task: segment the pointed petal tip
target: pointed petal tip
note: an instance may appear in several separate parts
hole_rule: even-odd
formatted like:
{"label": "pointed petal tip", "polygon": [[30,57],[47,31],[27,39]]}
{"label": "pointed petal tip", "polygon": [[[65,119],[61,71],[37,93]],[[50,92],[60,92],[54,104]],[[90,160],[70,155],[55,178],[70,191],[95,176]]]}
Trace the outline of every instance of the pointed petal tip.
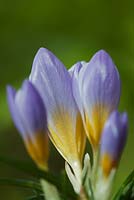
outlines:
{"label": "pointed petal tip", "polygon": [[34,58],[31,72],[30,79],[31,81],[34,73],[34,76],[37,72],[40,67],[40,71],[44,71],[45,69],[49,67],[53,68],[57,68],[57,69],[61,67],[64,68],[66,67],[63,64],[57,57],[53,52],[45,48],[41,47],[37,52]]}
{"label": "pointed petal tip", "polygon": [[26,79],[23,81],[23,82],[22,86],[20,90],[24,90],[22,91],[25,92],[31,95],[31,96],[34,95],[36,99],[37,98],[42,100],[38,100],[41,101],[42,101],[43,105],[44,104],[42,99],[40,95],[38,90],[35,86],[30,80]]}
{"label": "pointed petal tip", "polygon": [[36,55],[36,56],[40,56],[45,54],[45,55],[49,54],[48,55],[54,54],[48,49],[43,47],[40,47],[37,52]]}
{"label": "pointed petal tip", "polygon": [[95,54],[95,55],[104,56],[110,56],[106,50],[102,49],[98,50]]}
{"label": "pointed petal tip", "polygon": [[102,49],[98,50],[96,53],[104,54],[108,54],[106,50]]}
{"label": "pointed petal tip", "polygon": [[50,54],[50,51],[47,49],[43,47],[40,47],[37,51],[35,55],[33,63],[37,60],[41,58],[43,55],[43,58],[45,54],[45,56]]}
{"label": "pointed petal tip", "polygon": [[102,50],[97,51],[92,58],[94,61],[98,60],[103,63],[107,63],[112,62],[113,64],[113,61],[111,57],[108,52],[104,51],[106,50],[100,49]]}
{"label": "pointed petal tip", "polygon": [[26,89],[31,90],[36,90],[35,87],[31,81],[27,79],[26,78],[23,82],[22,87],[20,87],[24,90],[28,90]]}
{"label": "pointed petal tip", "polygon": [[68,71],[69,72],[71,76],[75,73],[79,73],[82,67],[85,63],[84,61],[79,61],[73,65]]}
{"label": "pointed petal tip", "polygon": [[7,85],[6,88],[7,93],[8,91],[12,91],[14,89],[11,85]]}
{"label": "pointed petal tip", "polygon": [[121,115],[121,112],[120,114],[118,110],[114,110],[111,114],[110,117],[111,121],[113,119],[114,120],[118,119],[119,117],[122,123],[123,124],[127,124],[128,122],[128,116],[127,112],[123,112]]}
{"label": "pointed petal tip", "polygon": [[6,88],[6,90],[8,102],[12,99],[10,98],[14,98],[16,93],[16,91],[11,85],[7,85]]}
{"label": "pointed petal tip", "polygon": [[43,53],[47,50],[48,51],[46,48],[42,47],[40,47],[37,52],[38,53]]}

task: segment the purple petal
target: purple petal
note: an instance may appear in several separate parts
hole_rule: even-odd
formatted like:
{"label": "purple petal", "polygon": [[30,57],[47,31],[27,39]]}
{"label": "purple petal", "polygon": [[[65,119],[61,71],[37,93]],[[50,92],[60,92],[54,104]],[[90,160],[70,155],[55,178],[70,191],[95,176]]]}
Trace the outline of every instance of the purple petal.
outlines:
{"label": "purple petal", "polygon": [[81,69],[85,68],[85,67],[87,63],[84,61],[80,61],[82,62],[78,62],[72,66],[69,70],[70,75],[72,79],[72,84],[73,94],[78,107],[82,115],[83,111],[82,100],[79,82],[79,76]]}
{"label": "purple petal", "polygon": [[76,113],[76,107],[72,93],[71,82],[71,77],[70,77],[68,72],[62,63],[48,50],[44,48],[40,48],[36,55],[34,60],[30,77],[31,82],[34,84],[39,91],[41,95],[46,106],[47,111],[48,115],[48,120],[50,119],[51,122],[51,116],[54,110],[60,107],[71,112],[71,115],[75,115],[73,114]]}
{"label": "purple petal", "polygon": [[16,108],[15,102],[14,101],[16,93],[15,89],[10,86],[7,86],[7,99],[10,111],[14,122],[16,127],[19,131],[20,133],[25,134],[26,130],[25,132],[25,127],[23,125],[19,114],[17,109]]}
{"label": "purple petal", "polygon": [[32,135],[40,131],[40,132],[46,130],[47,121],[46,117],[46,113],[43,101],[42,100],[37,91],[31,83],[27,80],[25,81],[24,82],[22,88],[16,93],[14,89],[10,87],[7,88],[8,100],[9,106],[14,122],[16,126],[23,136],[24,137],[28,134]]}
{"label": "purple petal", "polygon": [[120,80],[118,71],[111,58],[104,50],[100,50],[95,54],[86,67],[83,74],[81,71],[80,78],[80,82],[82,93],[84,106],[87,108],[89,113],[92,108],[93,105],[98,104],[104,104],[108,106],[110,110],[117,108],[119,102],[120,96]]}
{"label": "purple petal", "polygon": [[15,103],[19,113],[25,126],[27,133],[31,133],[32,134],[35,132],[46,130],[47,124],[46,113],[43,101],[34,86],[27,80],[26,81],[25,80],[21,89],[20,89],[16,95],[15,99]]}
{"label": "purple petal", "polygon": [[85,61],[81,61],[76,63],[68,70],[68,71],[71,76],[76,72],[78,73],[76,74],[78,74],[83,66],[84,65],[87,63]]}
{"label": "purple petal", "polygon": [[48,168],[47,167],[48,155],[49,154],[48,149],[48,135],[46,112],[43,101],[38,92],[29,80],[25,80],[21,89],[17,92],[12,88],[11,87],[7,87],[7,93],[9,108],[15,124],[24,140],[24,142],[28,152],[34,161],[35,161],[39,168],[44,169]]}
{"label": "purple petal", "polygon": [[89,138],[91,143],[95,143],[92,145],[98,145],[100,139],[100,135],[103,128],[103,126],[110,113],[117,108],[119,102],[120,96],[120,81],[119,74],[111,58],[104,50],[99,50],[93,57],[90,61],[90,62],[85,65],[86,66],[82,68],[79,73],[79,85],[80,95],[82,99],[82,104],[84,111],[84,115],[85,119],[84,121],[85,127],[87,131],[87,135]]}

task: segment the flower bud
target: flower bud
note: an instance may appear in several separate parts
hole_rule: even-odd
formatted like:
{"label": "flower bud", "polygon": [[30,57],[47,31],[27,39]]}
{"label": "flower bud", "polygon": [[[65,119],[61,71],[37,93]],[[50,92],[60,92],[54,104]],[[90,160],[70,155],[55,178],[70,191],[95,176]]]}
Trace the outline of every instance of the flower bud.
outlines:
{"label": "flower bud", "polygon": [[101,145],[100,154],[101,164],[103,171],[104,175],[107,177],[110,173],[113,168],[117,168],[122,153],[125,145],[126,144],[127,134],[128,119],[126,113],[121,114],[117,111],[114,111],[110,116],[105,125],[103,131],[101,141]]}
{"label": "flower bud", "polygon": [[41,169],[47,169],[48,153],[48,135],[46,111],[44,105],[44,104],[38,92],[29,80],[25,80],[21,89],[17,92],[10,86],[7,87],[7,95],[9,108],[14,122],[22,137],[24,141],[26,147],[29,154],[36,163]]}

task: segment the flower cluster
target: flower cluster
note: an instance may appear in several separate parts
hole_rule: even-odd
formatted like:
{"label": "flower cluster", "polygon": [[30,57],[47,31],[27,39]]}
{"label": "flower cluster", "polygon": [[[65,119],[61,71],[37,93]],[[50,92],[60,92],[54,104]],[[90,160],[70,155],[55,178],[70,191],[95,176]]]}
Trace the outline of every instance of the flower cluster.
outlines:
{"label": "flower cluster", "polygon": [[[127,113],[120,114],[117,110],[120,97],[120,91],[121,85],[118,71],[111,58],[104,50],[100,50],[93,56],[89,62],[80,61],[67,70],[61,62],[48,50],[44,48],[40,48],[34,59],[32,68],[29,80],[25,80],[21,89],[17,93],[10,85],[7,88],[8,103],[13,120],[15,124],[22,136],[27,149],[31,157],[41,169],[48,170],[47,166],[49,150],[48,143],[48,136],[65,160],[65,168],[68,176],[73,186],[76,193],[80,195],[84,195],[85,199],[89,199],[91,195],[91,186],[95,200],[108,199],[111,192],[111,188],[121,155],[126,142],[127,134]],[[86,137],[88,139],[92,149],[92,155],[85,154]],[[93,162],[91,166],[91,157],[93,157]],[[92,185],[89,186],[89,180]],[[84,186],[86,181],[86,188]]]}

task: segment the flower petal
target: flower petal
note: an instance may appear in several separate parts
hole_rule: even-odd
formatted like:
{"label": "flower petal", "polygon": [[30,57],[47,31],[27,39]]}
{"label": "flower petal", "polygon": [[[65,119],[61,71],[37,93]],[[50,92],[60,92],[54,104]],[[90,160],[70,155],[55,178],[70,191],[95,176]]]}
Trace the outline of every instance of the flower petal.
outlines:
{"label": "flower petal", "polygon": [[79,82],[79,76],[81,69],[85,67],[87,63],[83,61],[79,62],[78,62],[72,66],[69,70],[69,73],[72,79],[72,84],[73,94],[78,107],[82,115],[83,111],[82,100]]}
{"label": "flower petal", "polygon": [[43,101],[39,95],[37,91],[33,85],[27,80],[25,81],[24,82],[22,87],[17,93],[15,99],[15,104],[21,117],[26,129],[26,132],[30,134],[30,133],[33,134],[33,132],[45,130],[47,129],[47,123],[46,112]]}
{"label": "flower petal", "polygon": [[8,102],[12,117],[14,122],[16,126],[20,132],[24,140],[27,150],[32,158],[37,164],[40,168],[46,169],[47,165],[48,157],[48,134],[46,113],[45,109],[44,104],[39,94],[32,84],[27,79],[23,84],[22,88],[17,92],[15,92],[15,90],[9,86],[7,89]]}
{"label": "flower petal", "polygon": [[98,145],[100,138],[101,133],[105,122],[109,115],[113,110],[117,108],[119,102],[120,94],[120,81],[119,74],[111,58],[104,50],[101,50],[97,52],[86,66],[80,70],[79,75],[79,84],[80,92],[82,100],[84,112],[84,116],[85,120],[84,119],[85,126],[87,130],[87,135],[89,138],[93,146],[94,146]]}
{"label": "flower petal", "polygon": [[64,110],[72,109],[72,110],[71,114],[75,114],[77,110],[74,101],[72,94],[71,85],[71,79],[66,69],[62,63],[48,50],[44,48],[40,48],[35,57],[33,64],[31,73],[29,78],[32,82],[38,89],[38,90],[44,101],[46,106],[46,108],[48,111],[48,118],[52,119],[51,118],[51,117],[53,110],[58,109],[56,108],[62,105],[62,107],[66,109]]}
{"label": "flower petal", "polygon": [[25,132],[25,128],[22,123],[20,119],[19,113],[18,112],[16,108],[16,106],[14,100],[16,93],[15,89],[10,86],[7,86],[7,99],[10,110],[12,117],[17,129],[18,129],[21,134],[25,134],[26,130]]}
{"label": "flower petal", "polygon": [[[48,118],[48,124],[50,132],[50,137],[53,143],[65,159],[70,163],[75,160],[79,160],[81,156],[78,149],[76,141],[78,136],[76,134],[77,121],[79,114],[79,112],[73,96],[72,89],[71,78],[68,72],[62,63],[48,50],[42,47],[37,53],[34,60],[31,73],[30,75],[30,79],[40,93],[46,106]],[[82,127],[82,119],[80,122]],[[83,134],[80,131],[79,134]]]}

